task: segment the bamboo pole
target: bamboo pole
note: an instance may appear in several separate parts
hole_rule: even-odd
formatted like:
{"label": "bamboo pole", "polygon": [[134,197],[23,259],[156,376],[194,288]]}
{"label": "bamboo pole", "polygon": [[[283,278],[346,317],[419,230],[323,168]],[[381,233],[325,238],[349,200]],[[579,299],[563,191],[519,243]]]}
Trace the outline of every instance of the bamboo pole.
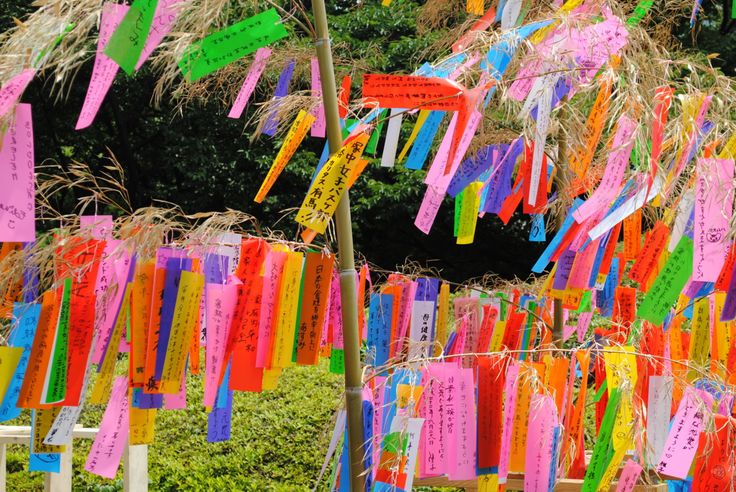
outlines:
{"label": "bamboo pole", "polygon": [[[349,195],[346,190],[336,209],[335,217],[338,243],[338,258],[340,273],[340,283],[344,345],[345,379],[345,395],[347,416],[351,491],[364,491],[363,457],[362,386],[360,360],[360,337],[357,312],[354,253]],[[312,5],[315,21],[316,35],[315,44],[318,59],[326,121],[327,133],[330,154],[337,152],[342,145],[342,132],[339,119],[338,100],[325,4],[323,0],[313,0]]]}

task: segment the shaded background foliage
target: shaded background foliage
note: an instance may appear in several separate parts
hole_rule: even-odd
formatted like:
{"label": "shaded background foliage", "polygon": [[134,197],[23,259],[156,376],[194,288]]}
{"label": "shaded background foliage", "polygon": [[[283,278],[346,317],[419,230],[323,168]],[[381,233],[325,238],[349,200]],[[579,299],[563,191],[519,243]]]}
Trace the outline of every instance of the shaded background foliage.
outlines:
{"label": "shaded background foliage", "polygon": [[[93,46],[90,46],[90,60],[83,66],[66,98],[57,101],[51,95],[48,81],[41,76],[32,83],[22,100],[33,105],[37,163],[50,159],[64,167],[73,160],[87,163],[94,170],[102,167],[110,149],[126,170],[126,184],[134,207],[146,206],[156,199],[175,203],[188,213],[235,208],[254,215],[263,226],[284,230],[289,237],[295,235],[294,210],[300,205],[324,144],[323,139],[307,138],[261,206],[252,201],[282,141],[265,136],[250,142],[251,126],[245,126],[257,107],[252,103],[270,99],[275,80],[260,83],[242,119],[236,121],[226,117],[229,107],[214,104],[192,105],[177,113],[172,103],[164,100],[158,108],[151,104],[155,76],[145,67],[132,78],[119,73],[93,125],[82,131],[73,130],[91,77]],[[504,228],[498,219],[489,217],[479,221],[475,244],[457,247],[452,236],[453,202],[448,199],[442,207],[430,236],[425,236],[412,225],[424,192],[423,172],[411,171],[400,165],[392,169],[380,168],[376,159],[351,191],[356,249],[373,263],[390,269],[410,258],[442,269],[443,277],[460,281],[490,270],[505,277],[526,276],[540,248],[528,244],[528,222],[524,216],[514,217],[512,226]],[[421,53],[443,32],[418,35],[416,19],[419,3],[409,0],[395,0],[389,10],[376,3],[355,8],[352,1],[330,2],[332,34],[339,58],[351,56],[355,63],[379,72],[412,72],[420,60]],[[12,17],[21,18],[31,10],[30,1],[3,0],[10,8],[0,9],[0,30],[12,26]],[[56,205],[63,211],[72,211],[75,196],[59,197]],[[353,97],[359,97],[359,77],[353,77]],[[292,81],[291,88],[309,88],[304,81]],[[352,72],[353,66],[337,67],[340,74]],[[403,142],[411,129],[406,127]]]}

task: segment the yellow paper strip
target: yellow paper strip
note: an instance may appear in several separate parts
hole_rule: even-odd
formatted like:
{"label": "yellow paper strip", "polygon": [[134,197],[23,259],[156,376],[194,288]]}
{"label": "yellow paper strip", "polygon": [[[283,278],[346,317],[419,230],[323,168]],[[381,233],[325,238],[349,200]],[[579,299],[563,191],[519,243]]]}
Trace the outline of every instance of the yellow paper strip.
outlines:
{"label": "yellow paper strip", "polygon": [[175,307],[170,336],[166,352],[166,356],[163,369],[160,388],[162,393],[171,394],[179,392],[187,355],[200,304],[199,300],[204,286],[204,275],[187,271],[182,271]]}
{"label": "yellow paper strip", "polygon": [[[129,445],[153,444],[154,440],[155,419],[157,414],[157,409],[141,409],[130,406],[130,419],[129,426],[130,432],[129,441]],[[132,402],[132,391],[128,396]]]}
{"label": "yellow paper strip", "polygon": [[604,355],[604,359],[606,366],[606,382],[610,391],[618,388],[621,392],[621,397],[612,432],[613,449],[627,451],[633,443],[634,416],[633,407],[633,395],[638,377],[637,372],[636,357],[634,353],[634,347],[629,346],[621,347],[612,346]]}
{"label": "yellow paper strip", "polygon": [[450,287],[448,283],[443,283],[440,288],[439,295],[437,320],[435,341],[434,356],[439,356],[441,354],[447,339],[447,329],[449,313]]}
{"label": "yellow paper strip", "polygon": [[347,183],[364,150],[369,138],[369,134],[363,133],[346,144],[328,160],[318,174],[304,200],[296,218],[298,223],[318,233],[324,234],[328,223],[334,213],[341,198],[347,187]]}
{"label": "yellow paper strip", "polygon": [[117,359],[119,344],[124,330],[126,326],[130,303],[130,286],[126,285],[121,308],[112,333],[109,344],[90,396],[90,404],[107,404],[111,394],[115,366]]}
{"label": "yellow paper strip", "polygon": [[[699,369],[704,369],[708,362],[708,355],[710,347],[710,312],[708,298],[702,298],[695,301],[690,340],[690,344],[688,357],[689,363]],[[693,369],[689,369],[687,378],[690,382],[699,377],[698,372]]]}
{"label": "yellow paper strip", "polygon": [[401,151],[397,159],[397,162],[401,163],[410,149],[416,139],[430,112],[429,110],[420,110],[418,115],[417,120],[407,141]]}
{"label": "yellow paper strip", "polygon": [[23,353],[24,349],[21,347],[14,347],[2,346],[0,349],[0,402],[3,401],[8,388],[13,377],[19,361]]}
{"label": "yellow paper strip", "polygon": [[293,365],[292,358],[297,320],[297,309],[304,257],[302,253],[296,252],[289,252],[285,263],[281,285],[279,303],[279,311],[276,323],[275,337],[271,367],[278,368],[289,367]]}
{"label": "yellow paper strip", "polygon": [[254,199],[255,202],[261,203],[266,196],[281,173],[294,154],[296,150],[305,137],[307,132],[315,120],[315,116],[301,109],[289,130],[277,155],[274,160],[270,169]]}
{"label": "yellow paper strip", "polygon": [[471,244],[473,241],[477,223],[480,203],[480,199],[478,193],[484,183],[476,181],[470,184],[467,189],[463,199],[460,214],[458,231],[457,244]]}

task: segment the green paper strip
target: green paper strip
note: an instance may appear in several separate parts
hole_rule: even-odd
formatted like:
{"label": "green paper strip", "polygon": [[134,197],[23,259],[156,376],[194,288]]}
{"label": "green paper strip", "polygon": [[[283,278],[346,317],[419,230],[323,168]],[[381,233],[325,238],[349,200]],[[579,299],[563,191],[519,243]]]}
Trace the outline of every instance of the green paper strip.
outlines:
{"label": "green paper strip", "polygon": [[[531,313],[535,313],[537,305],[533,302],[530,302],[528,308],[529,313],[527,316],[527,321],[522,336],[521,346],[521,350],[526,351],[529,347],[530,338],[531,332],[533,328],[533,323],[534,319]],[[520,360],[525,361],[528,359],[528,353],[523,351],[520,355]]]}
{"label": "green paper strip", "polygon": [[499,292],[495,294],[500,300],[501,300],[499,304],[500,306],[499,321],[506,321],[506,311],[507,307],[506,296],[503,292]]}
{"label": "green paper strip", "polygon": [[[302,306],[303,300],[304,287],[305,275],[306,257],[305,257],[302,268],[299,292],[297,307],[296,312],[297,314],[295,323],[294,338],[292,354],[292,362],[295,363],[297,362],[297,352],[299,336]],[[316,252],[316,251],[309,249],[307,254]]]}
{"label": "green paper strip", "polygon": [[647,14],[651,8],[655,0],[641,0],[636,6],[632,15],[628,20],[627,18],[626,24],[631,27],[636,26]]}
{"label": "green paper strip", "polygon": [[334,374],[344,374],[345,368],[344,353],[344,349],[338,349],[332,348],[330,355],[330,362],[329,371]]}
{"label": "green paper strip", "polygon": [[64,400],[66,394],[67,380],[67,359],[69,336],[70,302],[72,287],[72,278],[64,280],[62,299],[57,326],[54,338],[54,344],[52,362],[46,395],[45,403],[54,403]]}
{"label": "green paper strip", "polygon": [[693,240],[683,235],[675,249],[668,259],[663,269],[659,274],[637,311],[638,317],[645,319],[656,325],[662,324],[666,315],[672,307],[692,273],[693,263]]}
{"label": "green paper strip", "polygon": [[112,35],[104,51],[106,55],[118,64],[129,76],[135,72],[135,67],[140,57],[150,30],[156,9],[158,0],[135,0],[131,6],[118,27]]}
{"label": "green paper strip", "polygon": [[397,454],[405,454],[407,449],[408,439],[404,438],[401,432],[390,432],[384,436],[383,441],[383,450],[390,453]]}
{"label": "green paper strip", "polygon": [[620,395],[618,388],[616,388],[611,391],[609,400],[603,418],[590,462],[586,471],[581,491],[584,492],[595,492],[602,477],[612,457],[612,432],[615,421],[615,417],[618,410]]}
{"label": "green paper strip", "polygon": [[464,198],[465,190],[460,191],[455,197],[454,206],[454,215],[453,236],[458,237],[459,228],[460,222],[460,218],[462,214],[463,198]]}
{"label": "green paper strip", "polygon": [[607,382],[605,379],[596,393],[593,398],[593,403],[598,403],[601,399],[602,398],[604,393],[607,389]]}
{"label": "green paper strip", "polygon": [[195,81],[251,53],[288,35],[286,30],[276,10],[272,8],[235,24],[227,28],[212,34],[188,47],[185,54],[178,64],[187,81]]}
{"label": "green paper strip", "polygon": [[590,290],[585,290],[582,296],[579,307],[575,312],[579,313],[586,312],[593,312],[592,303],[592,294]]}
{"label": "green paper strip", "polygon": [[[377,147],[382,130],[386,120],[382,120],[378,124],[373,132],[372,132],[366,147],[365,153],[372,154],[376,154]],[[359,120],[351,118],[345,119],[345,124],[343,128],[343,139],[346,139],[349,135],[349,129],[353,127],[357,123],[359,123]]]}

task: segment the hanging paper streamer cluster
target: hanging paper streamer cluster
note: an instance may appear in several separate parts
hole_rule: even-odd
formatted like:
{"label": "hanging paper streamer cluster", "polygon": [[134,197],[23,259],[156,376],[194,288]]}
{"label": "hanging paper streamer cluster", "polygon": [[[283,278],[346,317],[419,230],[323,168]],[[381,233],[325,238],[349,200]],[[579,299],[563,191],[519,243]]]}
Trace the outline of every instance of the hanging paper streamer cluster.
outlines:
{"label": "hanging paper streamer cluster", "polygon": [[[649,53],[640,24],[654,2],[643,0],[628,14],[613,5],[572,0],[536,11],[516,0],[506,0],[484,13],[482,2],[467,1],[466,10],[483,17],[452,44],[452,54],[409,75],[362,74],[362,99],[349,108],[351,77],[343,79],[340,112],[346,136],[341,149],[331,157],[324,151],[297,216],[305,243],[326,232],[338,203],[369,163],[362,156],[376,152],[383,127],[381,167],[426,168],[426,190],[414,224],[428,234],[446,195],[455,198],[455,234],[460,245],[473,242],[478,218],[493,213],[507,224],[519,207],[532,218],[532,241],[545,241],[546,217],[560,218],[556,231],[532,271],[549,273],[540,285],[475,296],[464,290],[452,297],[447,283],[395,274],[373,288],[363,266],[358,287],[360,321],[368,368],[364,391],[366,460],[372,490],[411,490],[417,476],[472,480],[492,491],[522,473],[525,490],[549,490],[562,478],[581,478],[584,490],[605,490],[617,476],[618,490],[629,490],[651,473],[671,481],[673,487],[710,490],[733,483],[733,408],[735,375],[736,253],[732,232],[735,140],[730,111],[731,85],[701,82],[719,77],[645,70],[632,52]],[[340,284],[331,254],[304,246],[229,233],[195,236],[200,241],[149,241],[147,227],[114,227],[110,217],[80,217],[81,229],[36,238],[31,107],[19,102],[26,87],[62,42],[88,35],[57,15],[54,26],[31,51],[31,61],[6,76],[0,89],[0,118],[3,130],[0,171],[9,185],[0,200],[0,270],[5,273],[1,310],[11,326],[7,345],[0,348],[0,419],[11,420],[25,408],[32,409],[31,469],[53,471],[86,402],[108,405],[84,468],[107,478],[115,475],[125,443],[152,443],[157,411],[186,407],[186,374],[196,372],[204,378],[209,441],[229,439],[233,392],[273,389],[283,368],[329,356],[331,371],[343,371]],[[162,48],[188,85],[213,77],[250,53],[254,55],[228,117],[241,117],[271,57],[273,44],[287,36],[285,24],[273,8],[226,26],[192,32],[174,27],[198,18],[187,2],[136,0],[129,6],[107,3],[88,13],[100,17],[94,68],[76,128],[91,126],[120,67],[128,76],[140,68],[167,35],[174,37],[175,54]],[[299,111],[255,199],[261,203],[307,134],[325,136],[324,106],[311,104]],[[286,60],[260,129],[274,136],[298,62]],[[563,338],[577,337],[569,349],[552,348],[553,304],[562,306]],[[512,133],[486,139],[487,115],[505,110]],[[594,412],[596,435],[590,461],[586,463],[584,421]],[[346,452],[342,452],[333,477],[335,489],[348,490]],[[323,93],[317,65],[310,59],[311,97]],[[120,352],[129,366],[126,376],[115,377]],[[402,123],[417,117],[401,148]],[[41,35],[32,24],[13,36]],[[482,41],[493,22],[501,25]],[[345,421],[338,419],[338,439]]]}
{"label": "hanging paper streamer cluster", "polygon": [[[534,285],[513,285],[496,291],[479,287],[461,288],[451,296],[450,285],[435,278],[391,274],[383,285],[375,285],[368,298],[364,409],[365,465],[371,470],[368,490],[409,490],[424,478],[444,476],[451,481],[477,480],[480,490],[496,490],[510,481],[529,491],[551,491],[559,480],[583,479],[582,490],[608,490],[610,483],[627,492],[642,480],[668,480],[672,486],[701,491],[734,483],[736,464],[728,450],[735,446],[736,423],[731,416],[735,408],[736,355],[734,314],[728,314],[733,254],[709,292],[690,274],[676,274],[665,265],[670,261],[686,265],[692,256],[692,240],[684,235],[661,269],[655,267],[646,287],[631,277],[641,275],[636,263],[653,249],[645,242],[637,259],[626,260],[625,245],[619,242],[607,271],[596,276],[604,285],[568,292],[552,275]],[[562,295],[565,349],[552,344],[553,299]],[[332,477],[334,490],[349,490],[349,481],[339,454]],[[674,298],[663,300],[659,284],[681,283],[692,287],[676,287]],[[584,424],[589,418],[595,422],[594,435]],[[586,458],[586,442],[593,441],[592,455]],[[339,421],[334,433],[339,437],[346,428]],[[666,244],[660,254],[668,255]]]}
{"label": "hanging paper streamer cluster", "polygon": [[[7,421],[19,416],[23,408],[34,411],[35,453],[58,454],[69,440],[85,403],[108,405],[86,464],[87,471],[110,478],[115,476],[125,444],[153,443],[156,414],[160,410],[186,408],[186,373],[199,374],[204,380],[204,406],[209,410],[208,441],[229,440],[234,391],[258,392],[275,388],[282,370],[293,365],[317,365],[320,356],[330,357],[330,370],[340,374],[344,368],[339,280],[333,254],[301,245],[230,233],[211,234],[206,242],[189,241],[151,246],[150,238],[125,226],[115,227],[111,216],[81,216],[79,230],[64,229],[39,238],[38,244],[5,242],[0,253],[0,268],[11,277],[4,284],[2,310],[9,323],[8,345],[0,348],[0,420]],[[115,377],[121,352],[127,367],[127,376]],[[368,276],[365,267],[360,273],[363,293]],[[53,259],[41,264],[41,257]]]}

